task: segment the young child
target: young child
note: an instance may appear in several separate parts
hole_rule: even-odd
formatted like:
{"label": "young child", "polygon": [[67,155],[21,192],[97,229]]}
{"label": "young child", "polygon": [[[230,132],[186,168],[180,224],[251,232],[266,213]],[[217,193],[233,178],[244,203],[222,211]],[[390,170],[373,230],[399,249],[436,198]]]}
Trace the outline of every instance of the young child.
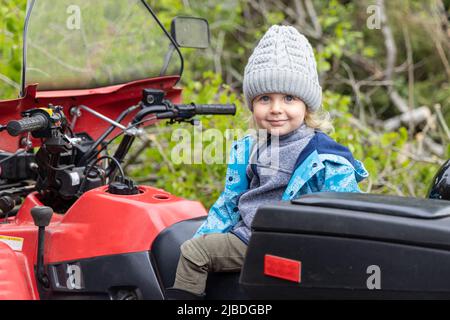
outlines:
{"label": "young child", "polygon": [[[246,101],[253,115],[253,119],[259,129],[267,130],[269,140],[276,138],[276,146],[270,149],[261,147],[260,139],[247,136],[233,145],[228,166],[225,189],[211,209],[206,220],[192,239],[183,243],[173,288],[167,289],[168,298],[181,299],[198,299],[203,297],[207,278],[209,272],[237,272],[241,269],[249,240],[251,236],[251,225],[258,207],[263,204],[283,200],[291,200],[304,194],[323,191],[352,192],[359,192],[358,182],[369,175],[361,163],[355,159],[347,148],[335,142],[322,131],[332,127],[327,119],[320,116],[322,90],[319,84],[315,59],[312,47],[306,38],[293,27],[275,25],[270,28],[260,41],[249,60],[245,70],[243,88]],[[270,161],[276,151],[279,160],[274,164]]]}

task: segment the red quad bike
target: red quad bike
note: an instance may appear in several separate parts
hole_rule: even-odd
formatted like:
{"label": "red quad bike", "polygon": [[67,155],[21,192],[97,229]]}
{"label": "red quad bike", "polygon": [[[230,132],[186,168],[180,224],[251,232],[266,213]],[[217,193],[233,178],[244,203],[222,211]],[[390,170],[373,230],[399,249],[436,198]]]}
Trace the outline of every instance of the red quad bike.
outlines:
{"label": "red quad bike", "polygon": [[[175,87],[184,67],[179,47],[205,47],[209,42],[208,24],[202,19],[179,17],[173,21],[171,33],[167,32],[146,2],[138,0],[62,1],[34,0],[28,2],[24,38],[22,90],[20,99],[0,102],[0,193],[0,299],[164,299],[166,290],[173,282],[181,244],[191,237],[206,217],[207,212],[201,203],[184,199],[150,186],[138,186],[124,175],[121,165],[133,142],[145,126],[167,118],[169,123],[194,122],[195,115],[210,114],[234,115],[236,106],[181,104],[181,90]],[[366,194],[326,193],[305,196],[291,202],[277,202],[259,208],[253,224],[253,232],[242,273],[212,273],[208,279],[206,299],[397,298],[450,298],[450,201],[450,161],[437,174],[427,199],[407,198]],[[112,156],[108,152],[108,148],[117,137],[123,138]]]}

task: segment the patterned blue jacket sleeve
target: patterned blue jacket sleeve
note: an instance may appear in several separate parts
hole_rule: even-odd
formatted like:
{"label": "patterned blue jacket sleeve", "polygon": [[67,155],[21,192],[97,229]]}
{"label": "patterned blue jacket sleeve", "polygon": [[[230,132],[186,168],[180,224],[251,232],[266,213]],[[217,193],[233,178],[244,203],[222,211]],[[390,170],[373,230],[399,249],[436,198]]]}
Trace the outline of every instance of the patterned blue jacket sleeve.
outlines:
{"label": "patterned blue jacket sleeve", "polygon": [[361,192],[358,186],[358,182],[367,176],[361,176],[362,170],[358,170],[358,169],[349,164],[345,164],[332,161],[325,161],[325,166],[324,170],[321,170],[317,177],[319,188],[321,192]]}
{"label": "patterned blue jacket sleeve", "polygon": [[248,189],[248,180],[246,176],[246,168],[248,161],[248,157],[247,153],[248,149],[248,139],[243,139],[233,144],[231,150],[227,170],[225,186],[224,190],[209,211],[207,218],[197,231],[194,236],[195,237],[205,234],[214,233],[227,233],[240,219],[240,215],[237,209],[237,203],[240,195]]}

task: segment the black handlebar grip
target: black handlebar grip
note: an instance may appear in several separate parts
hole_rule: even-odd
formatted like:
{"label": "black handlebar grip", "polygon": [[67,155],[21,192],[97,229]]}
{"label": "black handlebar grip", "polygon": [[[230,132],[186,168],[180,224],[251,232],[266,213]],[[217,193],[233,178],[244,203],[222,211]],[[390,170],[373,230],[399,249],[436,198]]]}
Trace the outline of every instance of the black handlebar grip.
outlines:
{"label": "black handlebar grip", "polygon": [[195,113],[199,115],[201,114],[208,115],[218,114],[221,115],[235,115],[236,113],[236,105],[232,104],[210,104],[206,105],[195,105]]}
{"label": "black handlebar grip", "polygon": [[12,136],[17,136],[22,133],[35,131],[40,130],[47,128],[48,124],[48,119],[44,115],[40,114],[35,114],[33,116],[19,120],[13,120],[8,123],[7,128],[8,133]]}

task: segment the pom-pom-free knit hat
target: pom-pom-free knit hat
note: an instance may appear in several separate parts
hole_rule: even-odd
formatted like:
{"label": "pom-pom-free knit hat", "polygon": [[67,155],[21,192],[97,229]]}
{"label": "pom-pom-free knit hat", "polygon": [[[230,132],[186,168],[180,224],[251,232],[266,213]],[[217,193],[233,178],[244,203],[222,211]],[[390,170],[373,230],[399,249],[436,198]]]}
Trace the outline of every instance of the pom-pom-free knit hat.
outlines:
{"label": "pom-pom-free knit hat", "polygon": [[307,106],[310,111],[317,111],[321,105],[322,99],[322,89],[319,83],[316,63],[313,50],[307,38],[298,32],[294,27],[273,25],[266,33],[255,48],[253,53],[250,57],[244,73],[243,87],[244,95],[248,106],[252,111],[252,102],[255,97],[261,94],[268,93],[279,93],[290,94],[300,98]]}

